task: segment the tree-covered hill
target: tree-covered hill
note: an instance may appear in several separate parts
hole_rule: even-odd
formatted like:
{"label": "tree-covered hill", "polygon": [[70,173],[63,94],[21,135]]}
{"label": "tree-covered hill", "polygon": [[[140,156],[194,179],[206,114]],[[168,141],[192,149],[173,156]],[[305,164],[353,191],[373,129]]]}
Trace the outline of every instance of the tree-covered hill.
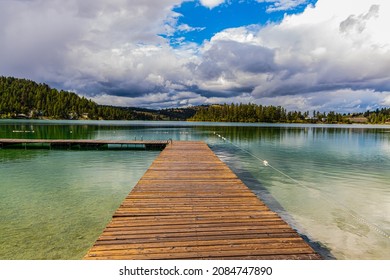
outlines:
{"label": "tree-covered hill", "polygon": [[39,84],[33,81],[23,79],[19,79],[11,77],[0,77],[0,116],[8,118],[20,118],[24,117],[35,118],[72,119],[79,119],[83,118],[92,119],[106,118],[111,119],[121,118],[126,119],[132,119],[131,115],[121,110],[111,107],[105,106],[103,107],[98,105],[94,102],[71,92],[64,91],[60,91],[51,88],[45,84]]}
{"label": "tree-covered hill", "polygon": [[99,105],[92,101],[71,92],[54,89],[45,84],[39,84],[31,80],[21,79],[10,77],[0,77],[0,118],[37,118],[60,119],[94,119],[117,120],[185,120],[195,114],[196,108],[178,109],[152,110],[138,108],[130,108]]}

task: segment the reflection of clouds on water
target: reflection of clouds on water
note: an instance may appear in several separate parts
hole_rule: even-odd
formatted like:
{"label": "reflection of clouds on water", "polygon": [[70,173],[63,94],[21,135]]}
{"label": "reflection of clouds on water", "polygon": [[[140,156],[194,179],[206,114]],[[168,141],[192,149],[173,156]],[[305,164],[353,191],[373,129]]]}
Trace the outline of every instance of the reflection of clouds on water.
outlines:
{"label": "reflection of clouds on water", "polygon": [[390,157],[390,131],[389,133],[389,138],[387,142],[385,141],[382,142],[380,146],[381,150],[387,155]]}
{"label": "reflection of clouds on water", "polygon": [[[233,166],[239,165],[259,180],[273,198],[280,203],[279,213],[301,233],[308,236],[315,241],[321,241],[329,247],[336,258],[345,259],[386,259],[390,257],[389,252],[390,245],[388,238],[390,219],[390,197],[387,183],[390,179],[388,172],[390,160],[388,154],[381,150],[390,148],[387,138],[376,130],[350,127],[344,128],[337,127],[281,128],[258,130],[251,128],[257,137],[248,137],[244,143],[238,130],[229,130],[236,138],[232,142],[239,147],[235,149],[226,142],[224,148],[232,151],[223,153],[223,159]],[[277,171],[264,164],[264,160],[268,161]],[[362,248],[352,248],[360,245]],[[260,162],[258,158],[265,159]]]}

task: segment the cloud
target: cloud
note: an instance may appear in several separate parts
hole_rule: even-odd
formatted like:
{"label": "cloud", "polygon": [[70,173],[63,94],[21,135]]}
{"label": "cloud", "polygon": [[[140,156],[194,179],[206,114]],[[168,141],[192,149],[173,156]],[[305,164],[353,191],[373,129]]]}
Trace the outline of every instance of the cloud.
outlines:
{"label": "cloud", "polygon": [[98,94],[102,91],[110,91],[107,85],[116,82],[120,85],[134,86],[134,93],[143,92],[160,87],[162,83],[154,77],[159,75],[158,71],[163,71],[168,78],[181,60],[174,57],[171,63],[174,53],[169,50],[164,39],[157,35],[165,32],[165,23],[176,16],[172,11],[173,6],[181,2],[176,0],[165,0],[161,1],[143,0],[128,1],[122,0],[105,1],[101,0],[71,0],[67,1],[53,0],[47,0],[13,1],[5,0],[0,2],[0,24],[1,28],[0,45],[0,72],[53,83],[68,86],[82,92]]}
{"label": "cloud", "polygon": [[267,8],[267,12],[284,11],[293,9],[308,2],[307,0],[257,0],[257,2],[261,3],[265,2],[266,3],[272,3]]}
{"label": "cloud", "polygon": [[229,77],[231,79],[235,79],[235,72],[242,72],[258,74],[275,71],[276,66],[274,60],[274,51],[270,49],[259,46],[247,44],[235,41],[230,41],[226,40],[211,45],[209,49],[203,53],[202,62],[198,65],[198,70],[207,77],[211,78],[225,76]]}
{"label": "cloud", "polygon": [[262,97],[254,101],[266,105],[273,105],[277,104],[290,110],[307,111],[312,111],[314,110],[322,112],[327,112],[334,111],[344,113],[350,113],[363,112],[386,106],[390,106],[390,92],[378,92],[371,90],[361,90],[342,89],[338,90],[301,94],[285,97],[286,96],[266,97]]}
{"label": "cloud", "polygon": [[340,31],[344,33],[349,33],[354,31],[358,33],[362,33],[366,28],[366,22],[370,20],[373,17],[378,17],[380,6],[378,5],[372,5],[369,11],[365,14],[359,15],[360,16],[352,15],[350,16],[345,20],[340,23]]}
{"label": "cloud", "polygon": [[212,9],[220,5],[226,1],[224,0],[200,0],[200,3],[204,6],[210,9]]}
{"label": "cloud", "polygon": [[205,29],[205,27],[192,27],[186,24],[182,24],[177,27],[178,32],[179,31],[182,32],[186,32],[201,31]]}
{"label": "cloud", "polygon": [[122,106],[138,107],[151,108],[156,108],[160,109],[167,108],[183,107],[195,105],[200,104],[204,104],[209,103],[208,98],[196,93],[192,92],[185,92],[185,91],[177,93],[173,91],[169,92],[163,92],[143,95],[134,97],[118,96],[113,96],[105,94],[101,95],[94,98],[95,101],[101,104],[105,104],[112,105],[122,104]]}
{"label": "cloud", "polygon": [[[26,1],[2,0],[0,6],[0,75],[22,77],[48,83],[58,88],[72,90],[105,104],[129,106],[166,107],[225,102],[254,102],[285,106],[290,109],[310,110],[314,109],[348,111],[388,106],[390,101],[390,41],[387,28],[390,24],[390,4],[385,0],[319,0],[315,6],[308,6],[302,14],[286,15],[280,23],[270,23],[264,26],[253,25],[223,30],[201,45],[182,41],[173,48],[169,41],[157,34],[169,34],[177,30],[184,32],[200,31],[198,27],[177,24],[179,15],[171,11],[181,4],[181,0],[136,0],[132,1],[118,0],[107,1],[99,0],[32,0]],[[267,1],[270,9],[287,9],[307,1]],[[226,1],[203,1],[203,5],[212,8]]]}
{"label": "cloud", "polygon": [[[347,91],[351,93],[363,93],[372,98],[372,102],[365,101],[353,107],[357,109],[366,106],[383,106],[384,102],[378,101],[378,96],[385,96],[390,90],[390,79],[388,75],[390,68],[390,41],[385,31],[390,22],[386,15],[390,13],[389,5],[384,1],[367,1],[358,5],[353,1],[320,0],[315,7],[309,6],[303,14],[288,16],[279,24],[271,24],[257,29],[252,26],[226,30],[214,36],[204,48],[202,60],[196,69],[201,80],[198,84],[205,90],[216,90],[234,93],[238,90],[247,89],[255,100],[274,99],[275,103],[298,97],[310,96],[310,100],[322,100],[324,95],[331,100],[342,100],[335,97]],[[347,103],[342,103],[342,107],[349,111]]]}

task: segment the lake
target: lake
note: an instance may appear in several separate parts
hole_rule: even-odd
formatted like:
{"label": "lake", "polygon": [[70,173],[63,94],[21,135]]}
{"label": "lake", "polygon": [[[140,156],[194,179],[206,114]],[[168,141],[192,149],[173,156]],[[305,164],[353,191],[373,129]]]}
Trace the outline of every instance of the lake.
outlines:
{"label": "lake", "polygon": [[[63,139],[181,140],[186,141],[199,140],[206,141],[214,152],[245,182],[247,186],[303,236],[326,258],[347,259],[390,259],[390,126],[346,125],[235,124],[225,123],[91,121],[54,121],[0,120],[0,138]],[[158,155],[160,151],[128,150],[76,150],[0,149],[0,259],[81,259],[103,230],[116,209]]]}

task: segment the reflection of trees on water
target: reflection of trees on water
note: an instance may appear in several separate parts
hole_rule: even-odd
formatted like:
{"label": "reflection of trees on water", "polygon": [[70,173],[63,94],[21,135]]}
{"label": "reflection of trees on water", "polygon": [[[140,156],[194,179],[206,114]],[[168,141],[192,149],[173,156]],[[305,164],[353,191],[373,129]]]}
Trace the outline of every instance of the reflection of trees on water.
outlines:
{"label": "reflection of trees on water", "polygon": [[353,134],[360,134],[361,138],[369,137],[376,140],[382,139],[388,139],[390,142],[390,134],[389,129],[383,128],[369,128],[337,127],[317,127],[313,126],[291,127],[287,126],[267,127],[234,126],[233,126],[211,126],[207,127],[197,127],[196,130],[213,132],[217,133],[231,141],[238,142],[244,141],[247,142],[259,142],[262,140],[272,141],[277,140],[284,140],[287,138],[311,138],[330,139],[334,138],[347,137]]}
{"label": "reflection of trees on water", "polygon": [[[95,139],[96,135],[101,132],[108,136],[122,133],[119,132],[136,132],[137,135],[145,131],[156,131],[162,133],[168,131],[174,133],[178,130],[188,129],[192,126],[164,126],[156,124],[157,125],[135,125],[131,124],[113,125],[105,123],[99,124],[94,123],[88,124],[41,124],[32,122],[30,123],[0,124],[0,138],[27,139]],[[166,136],[161,140],[165,140]]]}
{"label": "reflection of trees on water", "polygon": [[304,128],[284,127],[259,127],[237,126],[232,126],[230,127],[199,127],[196,129],[204,130],[213,131],[217,133],[231,141],[235,142],[239,142],[243,141],[248,142],[258,142],[262,140],[270,141],[283,139],[287,137],[291,137],[303,135],[307,133]]}
{"label": "reflection of trees on water", "polygon": [[9,124],[5,125],[0,125],[0,138],[27,139],[77,139],[81,138],[86,139],[90,139],[94,128],[87,125],[52,125],[30,124],[14,124],[12,125]]}
{"label": "reflection of trees on water", "polygon": [[[316,138],[329,139],[343,137],[347,137],[352,134],[360,134],[362,138],[367,137],[378,139],[387,139],[390,141],[390,132],[389,128],[352,127],[320,126],[246,126],[238,123],[233,126],[222,126],[218,125],[214,126],[196,126],[191,123],[167,124],[162,124],[158,123],[145,125],[141,124],[128,124],[124,123],[120,125],[103,123],[99,124],[94,123],[88,124],[84,123],[80,124],[75,123],[69,124],[43,124],[30,122],[12,124],[8,123],[0,124],[0,138],[29,139],[95,139],[98,132],[103,132],[103,135],[108,136],[117,134],[124,135],[130,134],[139,135],[150,133],[156,134],[166,132],[172,137],[176,134],[185,132],[191,134],[195,133],[201,135],[210,135],[214,132],[232,141],[259,142],[263,140],[272,141],[277,141],[284,140],[288,138],[298,138],[302,139],[307,138],[318,139]],[[163,140],[168,136],[165,135]]]}
{"label": "reflection of trees on water", "polygon": [[13,161],[11,162],[20,161],[18,160],[24,161],[33,159],[37,157],[47,156],[49,152],[49,151],[42,150],[36,151],[38,150],[10,149],[12,150],[4,149],[0,149],[0,166],[3,164],[8,164],[6,163]]}

